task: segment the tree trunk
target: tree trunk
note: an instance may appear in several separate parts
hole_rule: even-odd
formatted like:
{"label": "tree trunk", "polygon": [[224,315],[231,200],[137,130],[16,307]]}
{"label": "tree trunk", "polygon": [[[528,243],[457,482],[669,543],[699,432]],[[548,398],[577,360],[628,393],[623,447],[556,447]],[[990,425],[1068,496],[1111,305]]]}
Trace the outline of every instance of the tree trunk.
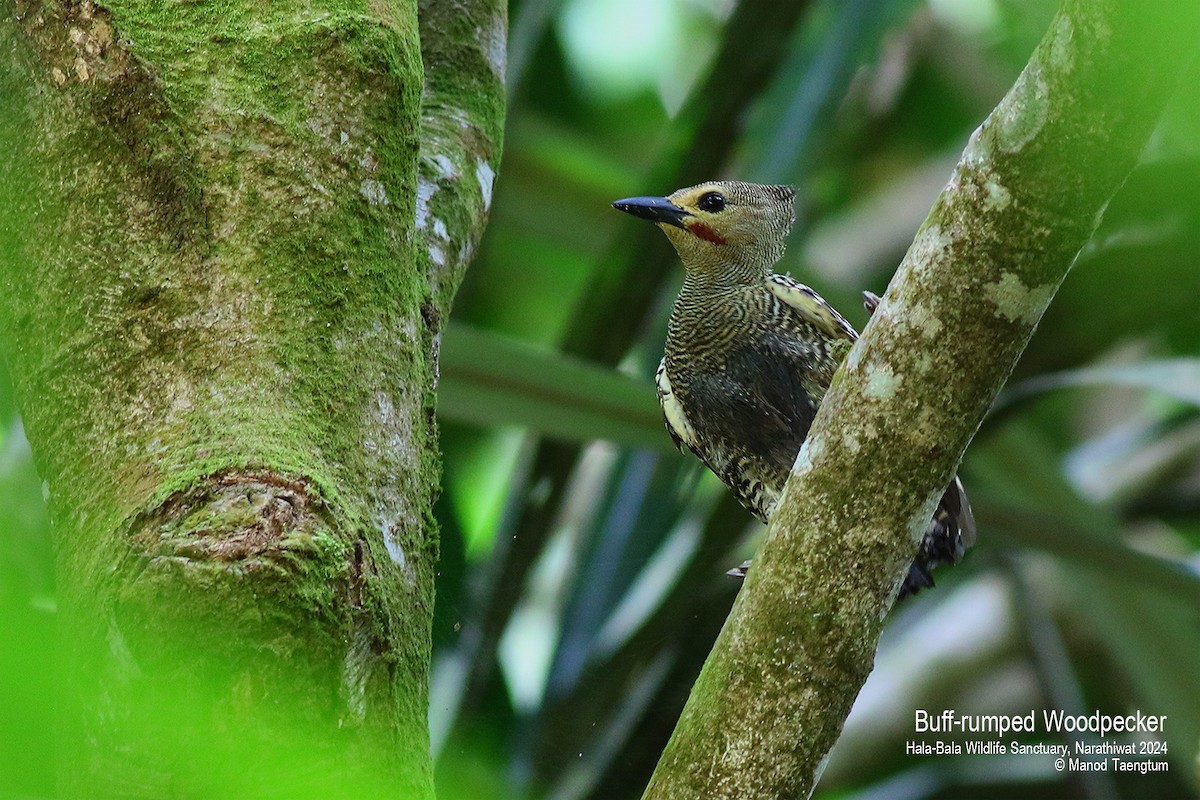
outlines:
{"label": "tree trunk", "polygon": [[439,328],[485,220],[501,146],[506,5],[498,0],[414,3],[97,4],[85,2],[6,2],[0,28],[0,242],[3,345],[48,498],[56,537],[65,731],[58,753],[63,797],[432,797],[426,716],[436,534],[430,513],[439,478],[434,409]]}

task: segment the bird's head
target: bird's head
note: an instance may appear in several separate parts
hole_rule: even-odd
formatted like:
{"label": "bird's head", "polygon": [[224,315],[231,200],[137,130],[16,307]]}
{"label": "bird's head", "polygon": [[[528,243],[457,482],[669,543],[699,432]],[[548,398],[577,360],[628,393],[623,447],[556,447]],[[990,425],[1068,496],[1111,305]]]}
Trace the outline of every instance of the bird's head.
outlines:
{"label": "bird's head", "polygon": [[783,255],[785,239],[794,221],[794,190],[790,187],[727,181],[712,181],[679,190],[666,197],[636,197],[615,201],[614,208],[655,223],[664,231],[676,249],[689,272],[719,271],[733,266],[748,267],[755,271],[767,272]]}

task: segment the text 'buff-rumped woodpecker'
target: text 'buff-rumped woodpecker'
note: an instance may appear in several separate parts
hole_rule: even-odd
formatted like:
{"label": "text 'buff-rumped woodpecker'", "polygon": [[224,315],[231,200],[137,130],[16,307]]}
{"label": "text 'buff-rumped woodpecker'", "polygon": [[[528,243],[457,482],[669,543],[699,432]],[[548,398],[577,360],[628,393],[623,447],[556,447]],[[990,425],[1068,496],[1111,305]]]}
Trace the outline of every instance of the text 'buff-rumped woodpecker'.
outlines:
{"label": "text 'buff-rumped woodpecker'", "polygon": [[[733,490],[741,504],[766,523],[772,515],[797,455],[835,371],[857,336],[850,324],[812,289],[772,270],[783,254],[785,238],[794,222],[794,191],[790,188],[720,180],[682,189],[666,197],[635,197],[613,202],[614,208],[658,224],[675,247],[685,267],[685,282],[672,310],[664,356],[655,379],[668,431],[678,448],[690,450]],[[943,495],[900,592],[901,598],[933,584],[931,569],[941,564],[958,562],[975,537],[975,523],[962,486],[956,477]]]}

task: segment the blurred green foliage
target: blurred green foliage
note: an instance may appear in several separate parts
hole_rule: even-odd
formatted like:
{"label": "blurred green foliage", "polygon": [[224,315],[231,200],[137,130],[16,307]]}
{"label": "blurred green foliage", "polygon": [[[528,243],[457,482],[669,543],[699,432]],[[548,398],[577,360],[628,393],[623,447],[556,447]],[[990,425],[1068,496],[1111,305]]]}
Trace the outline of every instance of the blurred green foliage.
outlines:
{"label": "blurred green foliage", "polygon": [[[861,327],[860,290],[882,291],[969,135],[1016,77],[1056,8],[1051,0],[741,0],[517,0],[511,10],[508,134],[492,219],[445,334],[440,395],[445,472],[431,717],[440,797],[618,798],[639,796],[737,588],[723,573],[751,551],[757,528],[714,479],[667,446],[650,385],[679,275],[666,243],[607,208],[615,197],[666,192],[706,177],[732,177],[797,185],[800,216],[784,268],[818,290]],[[938,575],[939,587],[896,609],[869,681],[827,769],[818,798],[1154,798],[1197,797],[1200,639],[1200,311],[1200,195],[1200,64],[1185,79],[1146,152],[1049,310],[1003,399],[968,451],[962,470],[980,522],[979,544],[960,567]],[[0,510],[0,795],[52,797],[53,567],[39,486],[7,386],[1,386]],[[915,709],[1018,714],[1041,708],[1168,715],[1169,773],[1072,775],[1054,771],[1051,760],[1013,756],[918,758],[904,753]]]}

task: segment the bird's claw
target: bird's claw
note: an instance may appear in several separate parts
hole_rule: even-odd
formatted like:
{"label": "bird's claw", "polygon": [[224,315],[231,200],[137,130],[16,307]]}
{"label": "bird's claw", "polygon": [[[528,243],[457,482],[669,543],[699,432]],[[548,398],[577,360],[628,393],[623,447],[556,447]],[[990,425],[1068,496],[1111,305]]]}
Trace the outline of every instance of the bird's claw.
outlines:
{"label": "bird's claw", "polygon": [[727,571],[725,574],[733,578],[744,579],[751,562],[750,560],[747,560],[740,565]]}

